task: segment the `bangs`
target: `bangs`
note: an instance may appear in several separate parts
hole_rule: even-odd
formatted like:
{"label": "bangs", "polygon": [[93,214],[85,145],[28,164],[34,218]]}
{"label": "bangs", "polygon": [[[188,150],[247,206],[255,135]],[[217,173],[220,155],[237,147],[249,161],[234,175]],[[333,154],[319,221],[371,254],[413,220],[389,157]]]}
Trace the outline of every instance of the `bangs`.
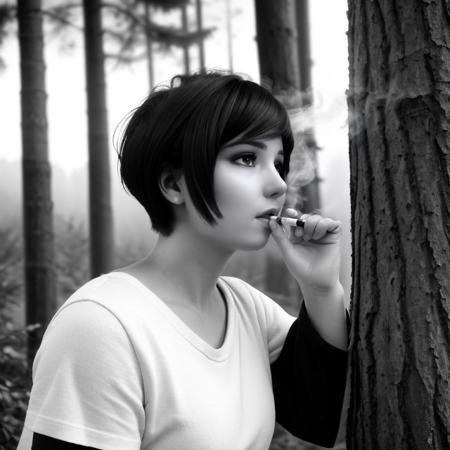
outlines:
{"label": "bangs", "polygon": [[219,143],[220,149],[236,140],[247,139],[262,139],[280,136],[283,144],[283,150],[286,163],[285,166],[287,174],[289,160],[293,147],[293,137],[288,114],[286,110],[277,99],[265,89],[252,82],[246,81],[241,81],[234,92],[235,100],[227,104],[230,106],[223,111],[224,126]]}
{"label": "bangs", "polygon": [[290,157],[294,142],[288,113],[279,101],[267,90],[254,82],[233,75],[210,80],[210,84],[204,83],[201,98],[196,91],[196,99],[191,99],[190,104],[196,103],[195,114],[191,114],[186,127],[180,137],[180,145],[183,149],[183,164],[188,188],[195,206],[208,223],[213,224],[222,216],[214,196],[214,168],[218,153],[225,147],[241,140],[257,140],[281,137],[284,156],[282,178],[286,179],[289,169]]}

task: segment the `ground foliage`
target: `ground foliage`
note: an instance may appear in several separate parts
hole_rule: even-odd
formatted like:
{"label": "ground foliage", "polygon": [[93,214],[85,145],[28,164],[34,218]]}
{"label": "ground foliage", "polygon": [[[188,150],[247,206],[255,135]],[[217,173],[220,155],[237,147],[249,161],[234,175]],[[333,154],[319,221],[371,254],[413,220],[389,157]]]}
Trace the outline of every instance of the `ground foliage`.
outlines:
{"label": "ground foliage", "polygon": [[22,246],[18,227],[12,224],[0,229],[0,273],[0,419],[0,448],[9,449],[16,448],[18,437],[21,429],[28,400],[29,381],[26,358],[26,336],[27,330],[15,327],[12,320],[15,308],[23,295],[23,282],[22,278],[23,268],[21,257],[22,251]]}
{"label": "ground foliage", "polygon": [[[36,324],[25,327],[20,325],[23,321],[24,308],[23,253],[23,246],[20,223],[11,223],[0,228],[0,305],[0,449],[15,449],[22,429],[29,397],[29,393],[31,385],[31,370],[27,363],[27,334],[41,324]],[[84,227],[78,224],[74,220],[57,218],[55,226],[56,230],[55,241],[56,264],[58,285],[58,302],[62,303],[75,289],[87,280],[89,275],[88,252],[88,241]]]}

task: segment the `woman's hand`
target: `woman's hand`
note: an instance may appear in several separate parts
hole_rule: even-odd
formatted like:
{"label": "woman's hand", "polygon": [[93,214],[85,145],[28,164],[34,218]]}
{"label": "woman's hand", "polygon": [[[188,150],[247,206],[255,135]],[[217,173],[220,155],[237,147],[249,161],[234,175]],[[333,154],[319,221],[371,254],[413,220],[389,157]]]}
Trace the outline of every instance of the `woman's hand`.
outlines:
{"label": "woman's hand", "polygon": [[[273,238],[280,248],[283,258],[290,272],[301,286],[313,290],[333,290],[339,282],[340,248],[341,222],[328,218],[324,218],[318,214],[307,214],[300,217],[305,223],[304,228],[283,227],[274,220],[269,220]],[[298,212],[288,207],[285,214],[291,217],[298,218]]]}

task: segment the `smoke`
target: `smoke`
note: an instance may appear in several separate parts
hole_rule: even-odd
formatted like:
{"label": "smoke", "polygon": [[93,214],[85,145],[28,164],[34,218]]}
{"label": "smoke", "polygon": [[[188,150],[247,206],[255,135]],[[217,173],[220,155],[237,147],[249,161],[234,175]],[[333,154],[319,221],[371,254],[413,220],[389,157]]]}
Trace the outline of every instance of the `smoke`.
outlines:
{"label": "smoke", "polygon": [[317,172],[317,162],[315,154],[317,147],[314,135],[314,107],[311,106],[307,107],[288,108],[288,112],[293,133],[294,139],[294,146],[290,160],[290,169],[287,178],[287,186],[288,186],[286,202],[287,206],[294,207],[302,204],[301,188],[309,184],[315,179]]}
{"label": "smoke", "polygon": [[[290,90],[276,96],[287,108],[294,137],[294,147],[291,155],[290,170],[287,179],[288,188],[286,205],[290,207],[299,207],[303,204],[302,187],[306,186],[318,177],[317,151],[321,150],[316,141],[316,129],[330,128],[331,133],[338,128],[342,130],[348,126],[348,118],[347,107],[344,96],[337,96],[325,102],[319,91],[302,93],[300,91]],[[308,106],[300,106],[306,103],[313,103]],[[314,103],[311,102],[314,97]]]}

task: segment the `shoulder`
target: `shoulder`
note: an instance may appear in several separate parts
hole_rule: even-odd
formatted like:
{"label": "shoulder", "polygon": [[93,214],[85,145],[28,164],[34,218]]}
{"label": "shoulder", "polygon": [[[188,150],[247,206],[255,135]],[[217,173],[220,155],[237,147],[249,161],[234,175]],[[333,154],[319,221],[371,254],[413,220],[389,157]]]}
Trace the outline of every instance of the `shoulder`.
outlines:
{"label": "shoulder", "polygon": [[68,364],[77,364],[76,361],[82,361],[84,366],[109,364],[110,355],[133,355],[133,346],[125,329],[118,318],[102,305],[88,299],[73,302],[60,309],[50,323],[45,333],[39,350],[36,356],[35,364],[46,362],[52,367],[53,363],[60,365],[65,359]]}
{"label": "shoulder", "polygon": [[270,302],[274,302],[270,298],[247,282],[239,278],[235,277],[225,276],[221,276],[219,279],[219,286],[224,287],[230,291],[242,301],[253,302],[251,303]]}
{"label": "shoulder", "polygon": [[80,299],[90,299],[95,300],[100,303],[119,301],[128,298],[132,299],[138,297],[141,293],[136,283],[133,283],[133,279],[125,274],[116,272],[111,272],[92,279],[87,282],[74,292],[68,299],[66,303],[67,304]]}
{"label": "shoulder", "polygon": [[238,307],[250,309],[256,312],[257,316],[271,317],[275,314],[287,314],[279,304],[267,295],[244,280],[234,277],[223,276],[218,279],[221,283],[220,286],[223,286],[237,299]]}
{"label": "shoulder", "polygon": [[274,305],[279,306],[276,302],[262,291],[256,288],[249,283],[239,278],[235,277],[225,276],[220,276],[219,281],[235,294],[245,300],[264,305],[268,305],[270,306]]}
{"label": "shoulder", "polygon": [[112,272],[92,279],[75,291],[61,306],[54,315],[50,325],[57,321],[62,320],[60,316],[64,316],[66,320],[77,322],[79,314],[87,319],[85,324],[76,323],[82,327],[88,327],[92,324],[99,326],[106,326],[106,321],[110,327],[114,321],[117,326],[121,325],[124,329],[135,328],[144,316],[151,317],[151,314],[147,314],[147,310],[151,307],[151,293],[145,289],[125,274]]}
{"label": "shoulder", "polygon": [[122,280],[104,275],[89,281],[75,292],[57,311],[47,327],[36,359],[48,358],[52,355],[59,355],[63,358],[69,357],[75,359],[79,357],[85,360],[96,360],[104,355],[113,354],[132,354],[134,345],[133,333],[129,331],[139,328],[135,316],[140,313],[135,311],[135,305],[139,296]]}
{"label": "shoulder", "polygon": [[[52,385],[61,392],[73,391],[75,398],[82,394],[88,399],[91,395],[90,390],[94,386],[98,387],[108,385],[111,392],[114,386],[124,386],[135,385],[139,387],[141,383],[141,373],[140,364],[136,354],[135,341],[129,334],[117,317],[101,305],[93,301],[87,300],[80,300],[69,305],[60,311],[47,328],[33,363],[33,381],[41,391],[50,390]],[[64,384],[71,385],[65,389]]]}
{"label": "shoulder", "polygon": [[228,286],[234,290],[240,291],[241,290],[245,290],[251,288],[251,285],[243,280],[239,278],[230,276],[220,276],[219,279],[219,283],[221,282],[226,284]]}

